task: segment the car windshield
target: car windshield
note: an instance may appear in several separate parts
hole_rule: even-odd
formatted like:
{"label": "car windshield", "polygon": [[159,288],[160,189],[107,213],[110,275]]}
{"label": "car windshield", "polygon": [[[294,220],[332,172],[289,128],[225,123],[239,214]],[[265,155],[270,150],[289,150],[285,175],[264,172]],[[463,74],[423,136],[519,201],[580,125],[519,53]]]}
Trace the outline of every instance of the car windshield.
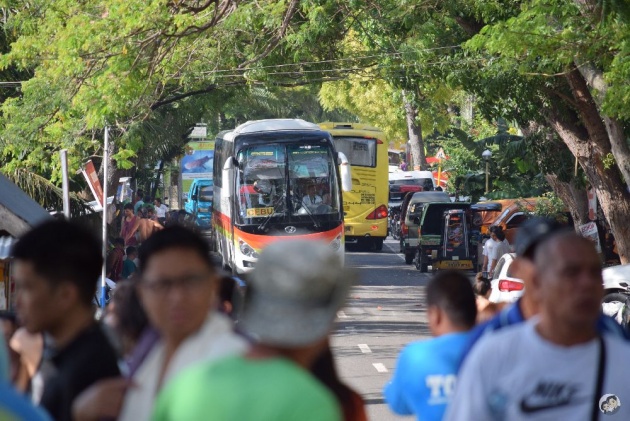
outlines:
{"label": "car windshield", "polygon": [[405,178],[403,179],[393,180],[389,180],[390,189],[392,185],[393,186],[412,185],[421,186],[425,191],[429,191],[433,190],[433,180],[429,178]]}
{"label": "car windshield", "polygon": [[199,199],[201,201],[212,201],[213,199],[213,186],[211,185],[209,186],[203,186],[200,188]]}
{"label": "car windshield", "polygon": [[330,147],[326,145],[294,144],[276,144],[255,146],[239,151],[237,158],[239,165],[237,180],[238,202],[238,216],[241,223],[260,223],[262,218],[307,215],[320,215],[340,212],[339,193],[335,168],[335,164]]}

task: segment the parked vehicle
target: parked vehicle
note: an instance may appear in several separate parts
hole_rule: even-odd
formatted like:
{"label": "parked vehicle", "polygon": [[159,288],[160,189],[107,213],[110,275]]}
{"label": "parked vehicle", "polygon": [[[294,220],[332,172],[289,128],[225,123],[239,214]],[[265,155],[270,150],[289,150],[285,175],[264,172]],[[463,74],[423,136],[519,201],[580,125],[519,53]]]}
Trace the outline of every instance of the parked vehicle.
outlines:
{"label": "parked vehicle", "polygon": [[[405,261],[408,265],[412,263],[418,247],[418,225],[414,219],[418,217],[422,217],[425,204],[430,203],[441,203],[452,204],[447,193],[436,191],[421,191],[413,193],[407,193],[401,209],[401,228],[400,247],[401,251],[405,256]],[[440,223],[438,218],[436,222]]]}
{"label": "parked vehicle", "polygon": [[[434,270],[439,268],[468,269],[476,269],[480,254],[478,244],[481,240],[478,213],[496,208],[496,204],[473,204],[458,202],[449,202],[447,203],[427,203],[423,205],[420,215],[413,217],[413,221],[417,226],[417,246],[412,259],[418,269],[424,272],[428,271],[428,266],[432,266]],[[459,241],[452,240],[459,236]],[[462,260],[456,264],[456,260]],[[457,247],[453,246],[457,243]]]}
{"label": "parked vehicle", "polygon": [[[411,256],[410,263],[415,263],[416,267],[423,272],[428,271],[428,266],[433,265],[433,262],[437,260],[439,252],[442,248],[442,239],[444,232],[444,213],[452,209],[460,209],[468,211],[470,207],[470,203],[464,203],[458,202],[454,203],[450,202],[435,202],[421,203],[421,209],[413,215],[412,219],[414,230],[416,235],[415,240],[416,247],[410,250]],[[405,256],[407,262],[409,252],[407,247]]]}
{"label": "parked vehicle", "polygon": [[[394,239],[399,240],[401,237],[402,223],[401,219],[402,217],[401,212],[402,214],[403,203],[405,196],[409,195],[410,197],[414,192],[422,191],[422,187],[418,185],[390,185],[389,192],[389,200],[388,204],[389,214],[389,221],[388,221],[390,228],[389,233]],[[408,204],[408,199],[406,203]]]}
{"label": "parked vehicle", "polygon": [[[432,270],[454,269],[459,270],[470,270],[474,269],[476,260],[476,247],[473,249],[471,234],[471,223],[470,214],[464,209],[449,209],[443,213],[442,232],[441,246],[436,257],[432,259]],[[416,260],[416,268],[425,273],[428,269],[428,259],[421,259],[419,253]]]}
{"label": "parked vehicle", "polygon": [[515,253],[506,253],[501,257],[497,263],[491,282],[492,291],[488,301],[495,303],[506,302],[513,302],[523,295],[524,289],[524,282],[520,279],[513,276],[510,269],[515,257]]}
{"label": "parked vehicle", "polygon": [[384,134],[380,129],[363,124],[353,123],[336,123],[328,122],[319,124],[322,129],[327,131],[332,135],[335,149],[346,156],[351,166],[351,173],[353,181],[353,190],[342,193],[343,201],[345,240],[346,244],[354,244],[367,250],[376,251],[382,250],[383,242],[387,235],[388,225],[388,206],[387,185],[388,181],[387,148],[388,142]]}
{"label": "parked vehicle", "polygon": [[389,180],[390,192],[393,186],[414,185],[422,187],[422,191],[433,191],[436,187],[435,180],[431,171],[397,171],[389,173]]}
{"label": "parked vehicle", "polygon": [[607,267],[602,272],[604,291],[604,297],[602,303],[602,308],[604,313],[610,316],[615,317],[623,305],[630,296],[630,264]]}
{"label": "parked vehicle", "polygon": [[184,209],[195,217],[203,221],[209,226],[211,223],[213,195],[213,181],[210,179],[193,179],[185,203]]}
{"label": "parked vehicle", "polygon": [[473,221],[482,235],[486,235],[491,224],[496,221],[501,214],[503,210],[516,202],[516,199],[500,199],[502,200],[483,201],[472,205],[472,207],[484,207],[485,210],[477,212],[475,221]]}
{"label": "parked vehicle", "polygon": [[393,207],[389,207],[388,216],[388,233],[392,238],[396,240],[400,239],[400,230],[401,226],[400,221],[401,206],[395,206]]}
{"label": "parked vehicle", "polygon": [[[491,226],[498,226],[502,228],[506,236],[506,238],[510,244],[514,243],[518,229],[526,220],[533,216],[530,212],[533,212],[538,202],[548,200],[544,198],[524,198],[522,199],[509,199],[513,201],[513,203],[508,205],[509,201],[505,201],[502,207],[502,211],[498,217],[491,223]],[[565,214],[568,224],[572,226],[573,222],[570,213],[567,209]],[[501,201],[496,201],[500,203]]]}

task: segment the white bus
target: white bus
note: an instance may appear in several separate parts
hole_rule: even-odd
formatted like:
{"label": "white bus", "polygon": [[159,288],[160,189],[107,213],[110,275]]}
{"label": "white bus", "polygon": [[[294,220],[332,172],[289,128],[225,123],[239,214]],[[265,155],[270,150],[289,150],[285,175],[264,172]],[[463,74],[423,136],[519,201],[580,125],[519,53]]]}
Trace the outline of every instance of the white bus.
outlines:
{"label": "white bus", "polygon": [[220,253],[224,267],[230,267],[234,273],[244,273],[252,270],[262,249],[270,242],[293,238],[301,238],[327,242],[343,259],[344,247],[344,232],[342,200],[342,190],[347,191],[353,189],[349,163],[345,155],[336,152],[331,135],[314,124],[302,120],[290,119],[249,121],[231,131],[223,132],[218,135],[215,143],[213,221],[216,250]]}

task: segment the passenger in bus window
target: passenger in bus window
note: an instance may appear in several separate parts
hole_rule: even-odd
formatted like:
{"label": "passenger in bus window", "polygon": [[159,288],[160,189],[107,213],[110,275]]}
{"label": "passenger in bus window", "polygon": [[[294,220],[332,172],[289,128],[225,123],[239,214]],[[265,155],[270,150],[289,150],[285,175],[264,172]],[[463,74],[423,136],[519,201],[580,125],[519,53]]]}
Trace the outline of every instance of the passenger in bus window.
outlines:
{"label": "passenger in bus window", "polygon": [[268,206],[272,206],[276,195],[276,187],[271,181],[267,180],[257,180],[254,184],[254,190],[259,194],[258,201],[259,205]]}

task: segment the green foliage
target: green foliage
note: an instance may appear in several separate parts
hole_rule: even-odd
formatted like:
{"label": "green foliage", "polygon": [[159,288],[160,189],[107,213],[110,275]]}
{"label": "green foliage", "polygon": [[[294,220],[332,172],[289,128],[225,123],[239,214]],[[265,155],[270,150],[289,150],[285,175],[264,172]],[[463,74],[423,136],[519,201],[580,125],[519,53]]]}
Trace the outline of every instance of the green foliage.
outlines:
{"label": "green foliage", "polygon": [[549,192],[542,195],[542,197],[536,202],[532,209],[529,204],[524,202],[516,202],[522,212],[539,217],[545,217],[557,220],[559,222],[564,224],[568,223],[568,215],[566,207],[562,201],[552,192]]}
{"label": "green foliage", "polygon": [[608,169],[612,168],[616,165],[614,157],[612,154],[613,153],[608,153],[604,158],[602,161],[604,168]]}
{"label": "green foliage", "polygon": [[[0,39],[0,72],[8,76],[5,80],[23,80],[19,94],[2,99],[0,122],[0,162],[7,173],[21,168],[42,175],[56,185],[59,181],[59,161],[54,155],[62,148],[69,149],[71,174],[89,157],[102,155],[103,126],[109,125],[116,148],[114,158],[120,168],[141,168],[178,153],[190,127],[200,120],[216,121],[219,114],[233,114],[239,118],[257,113],[239,106],[235,87],[244,88],[248,99],[256,96],[254,89],[264,83],[263,92],[279,85],[299,85],[340,75],[325,72],[326,64],[316,64],[325,59],[335,59],[335,41],[343,36],[340,26],[345,17],[337,13],[340,4],[336,1],[237,1],[213,2],[150,0],[35,0],[27,2],[12,2]],[[280,112],[310,115],[313,110],[284,107]],[[224,98],[231,98],[234,111],[222,110]],[[314,63],[309,70],[302,65],[306,61]],[[186,101],[193,96],[205,98],[199,101]]]}

